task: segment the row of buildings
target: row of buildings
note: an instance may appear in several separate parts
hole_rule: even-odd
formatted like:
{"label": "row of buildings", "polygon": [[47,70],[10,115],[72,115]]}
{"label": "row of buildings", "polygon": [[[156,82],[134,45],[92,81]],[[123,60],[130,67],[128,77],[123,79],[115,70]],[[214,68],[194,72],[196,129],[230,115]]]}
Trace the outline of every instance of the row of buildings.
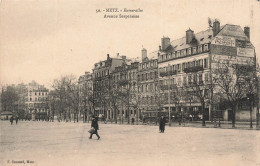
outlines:
{"label": "row of buildings", "polygon": [[[212,72],[221,62],[244,65],[255,66],[256,60],[256,56],[254,47],[250,41],[250,27],[241,28],[240,26],[228,24],[221,26],[219,21],[216,20],[212,25],[204,31],[196,33],[192,30],[188,29],[185,36],[179,39],[173,40],[168,37],[162,37],[159,49],[148,54],[144,47],[141,51],[141,59],[137,58],[132,60],[124,56],[118,54],[112,58],[108,53],[105,60],[95,63],[92,72],[87,72],[79,78],[79,87],[86,87],[81,89],[81,94],[88,93],[88,95],[82,95],[82,100],[88,101],[90,97],[93,104],[84,105],[86,109],[96,114],[102,114],[108,119],[119,119],[117,120],[148,118],[157,117],[159,113],[164,114],[173,118],[177,118],[180,113],[194,120],[202,118],[203,113],[205,120],[212,120],[217,111],[218,117],[224,120],[232,120],[232,108],[220,105],[221,101],[214,98],[210,95],[211,90],[210,85],[214,84],[212,77]],[[238,110],[235,116],[237,120],[249,120],[249,105],[247,100],[241,101]],[[203,109],[201,99],[194,95],[191,85],[194,85],[194,80],[198,80],[200,91],[204,94]],[[255,105],[252,119],[256,119],[257,110]],[[202,114],[202,109],[205,110]]]}
{"label": "row of buildings", "polygon": [[[254,47],[250,41],[250,28],[245,26],[243,30],[239,25],[232,25],[228,24],[221,26],[219,21],[216,20],[213,25],[203,31],[196,33],[189,28],[186,32],[186,35],[180,39],[172,40],[168,37],[162,37],[160,47],[149,54],[145,48],[142,48],[140,58],[130,59],[123,55],[118,54],[114,56],[107,55],[105,59],[94,64],[93,70],[79,77],[78,81],[80,116],[84,116],[92,114],[99,115],[103,115],[106,119],[135,121],[138,119],[154,119],[160,115],[164,115],[173,119],[179,119],[180,115],[193,120],[211,120],[217,117],[223,120],[232,120],[234,113],[230,107],[225,105],[225,101],[220,98],[218,89],[211,86],[217,84],[217,80],[213,80],[214,74],[214,70],[225,64],[248,66],[253,66],[254,70],[247,74],[250,77],[255,75],[256,61],[256,56]],[[21,83],[15,87],[20,99],[16,103],[16,107],[10,108],[13,113],[24,110],[24,116],[32,120],[43,119],[54,116],[51,110],[49,94],[49,90],[34,81],[26,85]],[[238,110],[235,115],[236,120],[243,120],[256,119],[258,112],[258,104],[253,103],[253,109],[250,109],[250,103],[247,94],[242,94],[239,99]],[[253,93],[258,93],[258,90]]]}
{"label": "row of buildings", "polygon": [[10,103],[9,107],[4,107],[3,101],[2,103],[1,101],[1,119],[9,119],[11,115],[12,116],[18,116],[19,118],[26,119],[36,120],[41,119],[45,119],[50,115],[48,115],[50,111],[49,104],[48,105],[49,100],[48,95],[49,97],[49,89],[48,89],[43,85],[38,84],[34,81],[30,82],[32,83],[25,84],[21,84],[3,87],[2,90],[1,94],[2,94],[7,91],[11,91],[7,89],[9,88],[13,89],[16,94],[18,95],[16,101],[11,105]]}

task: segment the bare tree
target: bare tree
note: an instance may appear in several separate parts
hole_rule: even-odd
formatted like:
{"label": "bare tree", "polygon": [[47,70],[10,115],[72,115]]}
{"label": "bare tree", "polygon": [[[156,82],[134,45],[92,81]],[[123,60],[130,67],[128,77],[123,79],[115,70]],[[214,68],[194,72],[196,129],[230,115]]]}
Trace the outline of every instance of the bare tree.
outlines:
{"label": "bare tree", "polygon": [[222,98],[224,98],[232,109],[232,127],[235,127],[236,117],[236,113],[238,109],[238,103],[244,98],[245,98],[252,87],[253,83],[252,78],[249,73],[253,71],[254,67],[250,64],[249,63],[245,64],[232,63],[229,61],[218,61],[212,70],[212,78],[214,83],[215,83],[217,94]]}
{"label": "bare tree", "polygon": [[19,99],[18,93],[16,91],[15,87],[9,86],[7,86],[6,90],[2,91],[1,96],[2,110],[5,111],[15,111],[16,106]]}

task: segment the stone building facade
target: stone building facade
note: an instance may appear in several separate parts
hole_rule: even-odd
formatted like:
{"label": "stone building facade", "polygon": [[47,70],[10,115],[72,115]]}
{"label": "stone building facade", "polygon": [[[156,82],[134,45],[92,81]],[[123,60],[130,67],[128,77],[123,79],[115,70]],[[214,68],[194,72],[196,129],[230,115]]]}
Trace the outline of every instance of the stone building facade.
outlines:
{"label": "stone building facade", "polygon": [[89,72],[85,72],[85,74],[79,77],[78,82],[79,93],[80,105],[80,109],[81,115],[84,121],[85,120],[89,119],[89,116],[93,114],[93,75]]}
{"label": "stone building facade", "polygon": [[150,53],[148,58],[147,54],[147,50],[143,48],[142,53],[142,61],[139,63],[138,68],[138,74],[137,78],[138,82],[139,110],[140,111],[142,116],[146,118],[152,117],[156,117],[158,112],[160,108],[160,100],[158,92],[158,67],[157,52]]}
{"label": "stone building facade", "polygon": [[35,120],[40,120],[47,119],[48,117],[49,111],[48,100],[48,96],[49,90],[42,85],[40,85],[34,81],[33,81],[27,85],[27,89],[26,93],[25,98],[26,111],[29,116],[30,119]]}
{"label": "stone building facade", "polygon": [[[249,28],[245,26],[244,32],[240,26],[227,24],[221,27],[219,21],[214,21],[213,27],[199,33],[195,33],[190,28],[186,32],[186,36],[176,40],[170,41],[170,38],[166,37],[162,38],[162,45],[159,49],[158,59],[159,81],[161,97],[164,99],[164,109],[170,112],[173,118],[177,116],[180,112],[185,114],[189,117],[196,119],[200,119],[202,116],[202,107],[200,98],[197,97],[191,89],[191,85],[193,85],[195,79],[199,85],[200,91],[204,94],[205,110],[205,115],[204,113],[205,120],[212,120],[212,104],[211,94],[213,95],[218,92],[211,93],[211,86],[215,83],[212,79],[212,71],[215,67],[216,61],[231,61],[231,63],[242,64],[254,63],[255,57],[254,49],[249,38]],[[248,109],[244,108],[247,104],[245,103],[238,112],[236,116],[238,120],[244,120],[248,119]],[[230,120],[230,108],[226,108],[221,111],[220,115],[223,120]],[[254,108],[254,115],[256,115]]]}

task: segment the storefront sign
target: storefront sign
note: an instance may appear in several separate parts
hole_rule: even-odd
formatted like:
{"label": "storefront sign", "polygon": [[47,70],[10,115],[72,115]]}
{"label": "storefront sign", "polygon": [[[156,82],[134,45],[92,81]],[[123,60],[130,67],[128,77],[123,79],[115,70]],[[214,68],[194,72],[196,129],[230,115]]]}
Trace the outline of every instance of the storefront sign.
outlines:
{"label": "storefront sign", "polygon": [[250,48],[245,48],[237,47],[237,55],[240,56],[250,57],[254,57],[254,49]]}
{"label": "storefront sign", "polygon": [[253,48],[252,44],[249,42],[251,41],[241,40],[236,39],[236,47],[249,48]]}
{"label": "storefront sign", "polygon": [[212,44],[219,45],[228,46],[235,47],[235,39],[233,37],[221,36],[216,36],[214,40],[213,39]]}
{"label": "storefront sign", "polygon": [[237,48],[235,47],[221,45],[217,45],[213,44],[211,46],[211,50],[212,54],[223,55],[236,56],[237,54]]}

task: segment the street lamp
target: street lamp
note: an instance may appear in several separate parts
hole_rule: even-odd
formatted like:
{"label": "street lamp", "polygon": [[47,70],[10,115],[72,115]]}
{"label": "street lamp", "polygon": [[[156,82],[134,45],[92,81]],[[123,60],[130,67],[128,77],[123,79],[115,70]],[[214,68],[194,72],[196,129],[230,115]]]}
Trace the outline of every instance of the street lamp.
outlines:
{"label": "street lamp", "polygon": [[252,119],[252,107],[254,98],[254,94],[247,94],[247,99],[249,100],[250,104],[250,128],[253,128]]}

